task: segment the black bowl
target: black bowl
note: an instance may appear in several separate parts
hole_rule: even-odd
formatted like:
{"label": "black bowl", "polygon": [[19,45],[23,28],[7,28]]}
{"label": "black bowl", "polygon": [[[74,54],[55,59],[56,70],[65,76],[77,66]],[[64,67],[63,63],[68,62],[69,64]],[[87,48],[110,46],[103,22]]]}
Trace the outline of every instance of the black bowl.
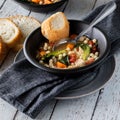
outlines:
{"label": "black bowl", "polygon": [[51,4],[41,5],[28,2],[20,0],[13,0],[24,8],[28,10],[30,10],[36,12],[41,12],[41,13],[53,11],[55,10],[69,0],[61,0],[55,3]]}
{"label": "black bowl", "polygon": [[[90,38],[94,38],[98,39],[98,46],[100,53],[98,60],[97,60],[91,64],[83,67],[68,69],[64,69],[50,68],[43,65],[39,63],[38,62],[35,58],[36,56],[36,52],[40,46],[41,45],[47,40],[43,37],[43,36],[41,32],[41,28],[38,28],[31,33],[27,38],[24,43],[23,49],[24,51],[24,53],[28,61],[35,66],[39,68],[52,73],[61,75],[62,74],[67,75],[71,75],[83,73],[90,69],[91,69],[100,64],[106,57],[110,51],[111,46],[110,42],[106,37],[106,36],[99,28],[95,27],[88,33],[88,35]],[[78,34],[80,32],[89,25],[84,22],[75,20],[69,20],[70,24],[70,33],[74,33]]]}

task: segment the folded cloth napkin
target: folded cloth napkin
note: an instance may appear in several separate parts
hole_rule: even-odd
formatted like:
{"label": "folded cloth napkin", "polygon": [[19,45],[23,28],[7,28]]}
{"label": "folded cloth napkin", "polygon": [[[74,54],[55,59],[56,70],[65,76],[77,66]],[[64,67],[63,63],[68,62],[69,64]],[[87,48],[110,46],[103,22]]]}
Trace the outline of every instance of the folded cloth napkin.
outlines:
{"label": "folded cloth napkin", "polygon": [[[95,75],[96,75],[99,68],[99,66],[97,67],[92,71],[90,71],[78,77],[61,77],[47,72],[39,69],[30,64],[26,59],[22,59],[13,64],[0,75],[0,97],[2,98],[14,106],[19,110],[31,117],[31,118],[35,118],[40,112],[45,105],[52,99],[60,93],[65,90],[83,80],[89,77],[89,79],[94,79]],[[116,10],[109,16],[97,25],[107,34],[107,35],[111,41],[115,41],[112,45],[111,52],[109,56],[113,55],[115,51],[119,48],[120,44],[120,33],[119,35],[120,27],[120,23],[119,25],[120,17],[120,4],[119,0],[116,0],[117,4],[118,5]],[[89,16],[86,17],[85,21],[89,22],[103,9],[104,5],[100,7],[91,12]]]}

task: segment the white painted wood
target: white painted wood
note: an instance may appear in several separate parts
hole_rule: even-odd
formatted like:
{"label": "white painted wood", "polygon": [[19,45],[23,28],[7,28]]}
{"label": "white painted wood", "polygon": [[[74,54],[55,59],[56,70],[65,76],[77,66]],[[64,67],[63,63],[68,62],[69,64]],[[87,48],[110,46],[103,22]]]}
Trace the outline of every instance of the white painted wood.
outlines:
{"label": "white painted wood", "polygon": [[68,6],[66,7],[65,12],[65,13],[69,20],[70,19],[76,19],[80,20],[84,18],[87,14],[88,12],[92,10],[93,7],[96,0],[69,0]]}
{"label": "white painted wood", "polygon": [[11,15],[18,15],[16,14],[28,15],[29,11],[26,10],[21,7],[17,4],[11,0],[7,0],[2,8],[1,7],[0,14],[1,19],[3,17],[7,17]]}
{"label": "white painted wood", "polygon": [[[1,19],[3,17],[8,17],[10,15],[14,15],[19,14],[28,15],[29,12],[23,9],[16,4],[12,1],[11,0],[7,0],[4,5],[0,10],[0,15]],[[12,106],[6,102],[4,100],[0,99],[0,120],[13,120],[15,114],[17,110]],[[15,53],[10,53],[6,59],[6,60],[3,65],[0,69],[0,73],[3,72],[4,68],[5,69],[12,63],[15,56]],[[0,2],[0,6],[1,4],[2,6],[3,0]]]}
{"label": "white painted wood", "polygon": [[99,98],[99,103],[98,101],[97,107],[95,111],[95,113],[93,117],[93,120],[120,120],[120,61],[119,63],[120,59],[120,54],[119,52],[116,56],[116,68],[114,74],[111,79],[106,85],[106,87],[105,87],[103,92],[102,93]]}
{"label": "white painted wood", "polygon": [[[39,115],[36,119],[37,120],[120,120],[120,80],[119,82],[120,77],[119,72],[120,74],[120,55],[119,52],[116,56],[116,62],[117,66],[114,74],[109,82],[107,83],[99,97],[99,98],[98,102],[97,99],[99,94],[97,92],[91,95],[79,99],[60,101],[58,101],[56,105],[55,109],[53,109],[55,105],[56,101],[55,100],[50,102]],[[111,0],[69,0],[68,6],[66,7],[65,12],[66,16],[70,19],[83,19],[86,14],[92,9],[95,3],[95,7],[96,7],[109,1]],[[5,4],[4,5],[0,11],[0,17],[6,17],[10,15],[14,15],[18,14],[27,15],[29,14],[29,11],[22,8],[22,7],[15,3],[11,0],[6,0]],[[4,100],[0,99],[0,120],[13,120],[14,117],[17,110],[6,102]],[[15,54],[11,52],[10,53],[4,63],[0,69],[0,73],[10,65],[13,61]],[[53,11],[53,12],[48,14],[38,13],[31,12],[30,16],[32,16],[36,18],[41,21],[41,22],[52,14],[56,12],[57,11]],[[19,111],[16,115],[15,120],[33,120]],[[1,6],[4,0],[0,0],[0,6]],[[63,6],[59,9],[60,12],[64,8]],[[96,102],[97,102],[97,106],[95,107]],[[95,111],[94,113],[94,107]]]}
{"label": "white painted wood", "polygon": [[[52,101],[46,105],[46,106],[41,112],[35,120],[49,120],[52,112],[55,104],[56,102],[56,100],[54,100]],[[15,120],[33,120],[24,114],[20,112],[18,112],[16,116]]]}
{"label": "white painted wood", "polygon": [[[120,78],[120,53],[118,53],[115,55],[116,59],[116,68],[114,73],[110,81],[107,83],[99,97],[99,100],[97,104],[95,112],[93,116],[93,119],[91,120],[120,120],[120,80],[119,82]],[[103,0],[105,1],[98,0],[96,4],[96,6],[102,5],[103,4],[109,2],[109,0]]]}
{"label": "white painted wood", "polygon": [[79,99],[67,100],[60,100],[57,104],[53,114],[51,120],[90,120],[93,112],[93,110],[95,106],[96,101],[98,96],[98,92],[97,92],[93,94]]}
{"label": "white painted wood", "polygon": [[111,0],[97,0],[97,3],[96,1],[95,7],[97,7],[106,3],[110,1]]}
{"label": "white painted wood", "polygon": [[16,112],[16,109],[8,103],[0,98],[0,120],[13,120],[14,116]]}

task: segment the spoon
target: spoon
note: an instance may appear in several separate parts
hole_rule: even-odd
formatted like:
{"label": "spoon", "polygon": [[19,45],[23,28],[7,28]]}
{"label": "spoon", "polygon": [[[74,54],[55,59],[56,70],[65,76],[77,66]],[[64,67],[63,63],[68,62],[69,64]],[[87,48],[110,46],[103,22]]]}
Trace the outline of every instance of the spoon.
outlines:
{"label": "spoon", "polygon": [[79,34],[75,39],[66,38],[62,39],[54,44],[53,49],[54,50],[56,50],[58,47],[60,50],[61,44],[63,46],[64,44],[64,46],[69,42],[76,43],[79,39],[81,36],[85,35],[85,33],[86,33],[94,26],[101,21],[110,14],[116,9],[116,3],[112,1],[110,2],[109,2],[97,16],[88,26],[87,28],[86,28],[81,32]]}

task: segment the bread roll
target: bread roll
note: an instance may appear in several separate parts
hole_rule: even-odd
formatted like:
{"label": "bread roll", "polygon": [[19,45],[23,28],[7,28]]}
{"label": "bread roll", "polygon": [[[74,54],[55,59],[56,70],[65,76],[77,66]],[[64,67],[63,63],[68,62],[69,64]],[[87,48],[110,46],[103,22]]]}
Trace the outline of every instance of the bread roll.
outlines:
{"label": "bread roll", "polygon": [[63,14],[65,13],[59,12],[58,12],[54,14],[48,18],[44,21],[43,22],[41,25],[41,29],[43,36],[47,38],[49,41],[50,42],[54,43],[55,42],[61,39],[66,38],[69,36],[69,23],[65,15]]}
{"label": "bread roll", "polygon": [[21,39],[22,34],[21,33],[20,29],[10,20],[6,18],[0,18],[0,36],[2,37],[4,44],[5,42],[8,46],[8,47],[12,48],[13,47],[18,43],[19,39]]}
{"label": "bread roll", "polygon": [[23,38],[19,40],[19,44],[14,47],[14,50],[17,51],[21,48],[22,48],[23,44],[23,43],[25,39],[32,31],[41,26],[40,22],[34,18],[32,17],[20,15],[15,15],[17,16],[10,16],[9,19],[11,20],[18,26],[22,33],[23,37]]}

